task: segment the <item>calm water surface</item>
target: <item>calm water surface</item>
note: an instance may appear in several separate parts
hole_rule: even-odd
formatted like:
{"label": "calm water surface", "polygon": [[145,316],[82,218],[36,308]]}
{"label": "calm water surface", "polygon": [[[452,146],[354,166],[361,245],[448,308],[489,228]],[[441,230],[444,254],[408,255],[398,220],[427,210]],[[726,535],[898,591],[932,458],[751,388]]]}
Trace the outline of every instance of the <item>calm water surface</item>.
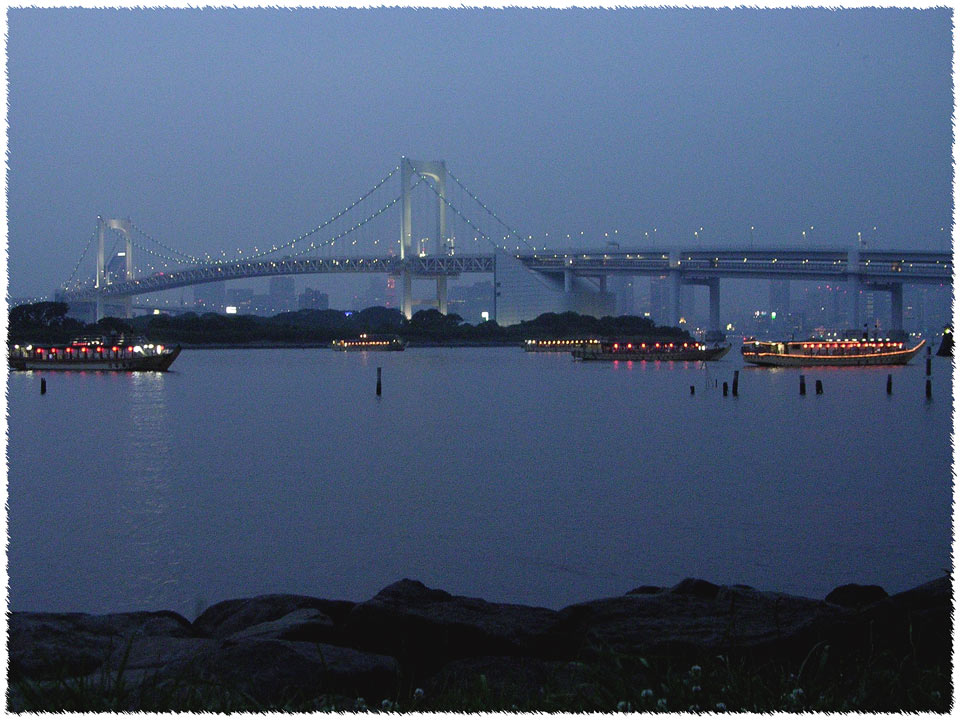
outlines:
{"label": "calm water surface", "polygon": [[[734,356],[704,368],[684,363],[574,363],[568,355],[496,349],[410,349],[402,353],[342,353],[326,350],[185,350],[168,374],[46,373],[48,393],[39,396],[40,373],[11,373],[8,383],[9,585],[12,609],[93,612],[170,608],[193,618],[202,607],[224,599],[279,591],[362,601],[396,579],[411,577],[458,594],[554,607],[652,584],[669,585],[689,576],[819,597],[845,582],[878,583],[892,593],[935,578],[950,566],[952,480],[950,361],[933,358],[934,401],[924,400],[924,358],[905,368],[806,369],[808,396],[798,396],[798,371],[742,368],[739,398],[723,398],[718,386],[743,364]],[[376,366],[383,366],[383,397],[375,398]],[[886,373],[893,373],[894,395],[885,395]],[[814,379],[823,379],[825,395],[814,396]]]}

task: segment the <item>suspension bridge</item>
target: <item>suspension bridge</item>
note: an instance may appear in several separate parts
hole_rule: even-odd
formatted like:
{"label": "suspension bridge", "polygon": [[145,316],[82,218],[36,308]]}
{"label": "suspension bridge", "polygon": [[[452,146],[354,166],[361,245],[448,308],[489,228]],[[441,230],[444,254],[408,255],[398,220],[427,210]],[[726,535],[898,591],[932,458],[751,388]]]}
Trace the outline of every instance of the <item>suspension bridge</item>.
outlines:
{"label": "suspension bridge", "polygon": [[[150,235],[131,220],[100,217],[70,276],[57,293],[57,298],[72,304],[95,304],[97,319],[107,314],[130,316],[134,296],[205,283],[270,276],[337,273],[382,273],[399,279],[401,313],[410,319],[415,304],[413,280],[435,282],[436,294],[427,304],[447,313],[447,279],[470,273],[494,274],[496,320],[504,324],[534,317],[540,312],[570,310],[592,314],[612,314],[615,300],[608,288],[608,278],[619,276],[658,276],[670,280],[670,322],[677,323],[682,315],[680,287],[687,284],[709,287],[710,311],[708,339],[723,338],[719,316],[721,278],[828,280],[848,284],[850,304],[848,319],[858,328],[860,290],[882,290],[891,293],[891,330],[902,331],[903,284],[952,284],[952,257],[949,252],[870,250],[861,247],[832,249],[727,247],[712,249],[620,244],[582,250],[538,248],[504,221],[439,160],[422,161],[405,158],[361,196],[313,228],[288,241],[227,258],[187,253]],[[427,195],[435,220],[429,239],[414,233],[414,190]],[[84,280],[79,272],[95,240],[97,249],[94,273]],[[390,195],[387,182],[399,174],[400,194]],[[134,264],[134,250],[142,264]],[[536,295],[537,301],[523,300]]]}

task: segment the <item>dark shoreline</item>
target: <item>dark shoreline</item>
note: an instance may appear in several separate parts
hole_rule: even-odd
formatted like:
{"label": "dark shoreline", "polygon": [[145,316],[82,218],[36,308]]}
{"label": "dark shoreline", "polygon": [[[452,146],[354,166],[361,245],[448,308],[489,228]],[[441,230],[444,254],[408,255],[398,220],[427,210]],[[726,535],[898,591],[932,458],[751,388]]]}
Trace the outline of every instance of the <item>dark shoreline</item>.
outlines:
{"label": "dark shoreline", "polygon": [[[410,579],[394,583],[363,603],[297,595],[270,595],[222,601],[204,610],[193,622],[172,611],[106,614],[12,612],[9,617],[9,710],[32,710],[361,710],[370,709],[459,711],[528,710],[565,711],[667,710],[794,711],[947,711],[951,700],[951,578],[944,577],[892,596],[877,586],[841,585],[821,600],[690,578],[672,587],[640,586],[621,596],[586,601],[556,610],[457,596]],[[78,700],[76,687],[89,688]]]}

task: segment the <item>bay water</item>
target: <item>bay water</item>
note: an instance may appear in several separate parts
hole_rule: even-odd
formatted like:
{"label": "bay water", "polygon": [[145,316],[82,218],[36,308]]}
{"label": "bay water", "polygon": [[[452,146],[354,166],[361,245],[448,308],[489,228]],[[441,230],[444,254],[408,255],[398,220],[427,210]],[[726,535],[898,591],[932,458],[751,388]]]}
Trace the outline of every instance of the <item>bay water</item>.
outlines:
{"label": "bay water", "polygon": [[[688,576],[822,598],[839,583],[870,583],[894,593],[940,576],[951,566],[951,360],[933,358],[933,400],[924,398],[924,357],[895,368],[771,369],[745,367],[735,351],[717,363],[581,363],[562,353],[526,353],[516,348],[411,348],[399,353],[345,353],[322,349],[184,350],[169,373],[10,373],[8,381],[8,568],[12,610],[104,612],[171,609],[191,618],[218,600],[269,593],[292,593],[361,601],[404,576],[458,594],[557,608],[583,600],[623,593],[641,584],[671,585]],[[722,397],[722,382],[730,383],[740,369],[739,396]],[[376,368],[382,367],[383,395],[375,396]],[[799,396],[799,373],[806,375],[807,396]],[[893,375],[893,394],[886,395],[886,374]],[[825,394],[813,394],[819,378]]]}

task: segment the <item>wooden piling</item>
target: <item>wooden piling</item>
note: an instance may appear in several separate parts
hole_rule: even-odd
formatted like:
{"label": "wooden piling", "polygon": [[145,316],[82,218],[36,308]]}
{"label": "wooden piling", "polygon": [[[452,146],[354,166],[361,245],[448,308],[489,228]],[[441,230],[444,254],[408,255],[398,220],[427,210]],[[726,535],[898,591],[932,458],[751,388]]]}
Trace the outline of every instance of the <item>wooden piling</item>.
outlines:
{"label": "wooden piling", "polygon": [[892,374],[888,374],[886,384],[886,392],[888,395],[892,394]]}
{"label": "wooden piling", "polygon": [[46,380],[45,378],[41,378],[40,385],[40,393],[41,395],[46,393]]}
{"label": "wooden piling", "polygon": [[818,379],[815,383],[815,391],[817,395],[822,395],[823,393],[823,388],[822,381]]}
{"label": "wooden piling", "polygon": [[728,394],[728,384],[725,380],[722,386],[722,393],[725,398]]}
{"label": "wooden piling", "polygon": [[376,394],[378,397],[381,396],[382,389],[381,378],[381,374],[382,368],[377,366],[377,373]]}
{"label": "wooden piling", "polygon": [[690,387],[690,394],[693,395],[695,394],[695,387],[696,386],[692,385]]}
{"label": "wooden piling", "polygon": [[803,396],[806,394],[805,376],[801,374],[800,377],[800,395]]}
{"label": "wooden piling", "polygon": [[932,394],[931,381],[928,377],[925,384],[925,395],[928,400],[932,398]]}
{"label": "wooden piling", "polygon": [[734,373],[732,387],[732,393],[734,397],[738,396],[738,390],[739,370],[735,370]]}

